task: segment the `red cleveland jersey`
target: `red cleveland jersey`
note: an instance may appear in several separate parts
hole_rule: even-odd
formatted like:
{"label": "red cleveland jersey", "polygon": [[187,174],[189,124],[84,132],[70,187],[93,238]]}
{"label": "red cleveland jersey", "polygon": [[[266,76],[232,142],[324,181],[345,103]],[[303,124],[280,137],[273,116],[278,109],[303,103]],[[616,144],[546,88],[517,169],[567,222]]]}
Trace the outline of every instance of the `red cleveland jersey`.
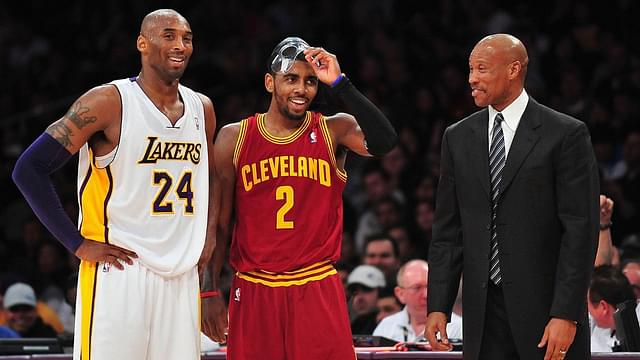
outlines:
{"label": "red cleveland jersey", "polygon": [[235,224],[230,253],[230,263],[236,271],[244,272],[258,270],[280,273],[297,269],[323,261],[336,262],[340,257],[343,222],[342,192],[346,183],[346,173],[338,169],[331,140],[325,118],[319,113],[308,112],[300,128],[287,137],[276,137],[268,133],[264,124],[266,114],[258,114],[242,121],[234,155],[234,163],[236,170],[235,203]]}

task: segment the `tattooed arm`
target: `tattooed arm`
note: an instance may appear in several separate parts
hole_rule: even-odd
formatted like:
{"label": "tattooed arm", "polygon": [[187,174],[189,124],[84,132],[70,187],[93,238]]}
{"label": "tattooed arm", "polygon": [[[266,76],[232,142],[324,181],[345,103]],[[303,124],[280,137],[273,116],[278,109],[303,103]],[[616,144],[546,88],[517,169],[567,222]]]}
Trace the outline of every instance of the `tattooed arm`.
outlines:
{"label": "tattooed arm", "polygon": [[[88,141],[94,151],[97,156],[106,154],[116,146],[119,136],[121,113],[121,105],[118,90],[112,85],[104,85],[92,89],[77,99],[64,116],[49,126],[46,132],[64,147],[69,153],[74,154]],[[100,134],[103,136],[93,136]]]}
{"label": "tattooed arm", "polygon": [[134,252],[109,244],[88,240],[83,237],[64,210],[49,176],[63,165],[89,140],[96,155],[106,154],[116,145],[119,135],[121,106],[118,91],[112,86],[102,86],[93,89],[80,97],[63,117],[48,127],[45,133],[35,140],[17,161],[12,174],[14,181],[37,216],[52,234],[70,251],[83,260],[95,262],[102,261],[108,262],[123,270],[121,261],[131,264],[133,258],[138,257]]}

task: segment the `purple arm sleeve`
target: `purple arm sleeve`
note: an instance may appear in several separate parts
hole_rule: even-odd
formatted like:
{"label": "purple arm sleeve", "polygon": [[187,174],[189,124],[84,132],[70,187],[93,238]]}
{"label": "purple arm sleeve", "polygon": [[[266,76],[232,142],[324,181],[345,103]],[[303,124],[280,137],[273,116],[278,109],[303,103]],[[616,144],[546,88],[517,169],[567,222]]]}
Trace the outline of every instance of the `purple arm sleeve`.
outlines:
{"label": "purple arm sleeve", "polygon": [[83,241],[83,237],[64,210],[49,175],[67,162],[72,155],[58,142],[47,133],[43,133],[26,149],[17,161],[12,174],[13,180],[39,219],[54,236],[70,251],[74,253]]}

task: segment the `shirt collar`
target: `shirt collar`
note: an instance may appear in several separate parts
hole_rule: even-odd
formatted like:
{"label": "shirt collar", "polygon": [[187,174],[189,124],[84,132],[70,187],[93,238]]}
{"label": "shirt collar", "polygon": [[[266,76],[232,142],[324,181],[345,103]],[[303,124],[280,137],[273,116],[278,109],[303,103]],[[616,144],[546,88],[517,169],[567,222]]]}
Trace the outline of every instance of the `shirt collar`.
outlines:
{"label": "shirt collar", "polygon": [[398,316],[399,320],[398,325],[402,327],[409,326],[409,316],[407,307],[405,306],[401,311],[399,315]]}
{"label": "shirt collar", "polygon": [[[528,103],[529,97],[525,90],[523,89],[520,95],[510,104],[504,109],[500,112],[503,116],[506,124],[510,130],[515,131],[524,112]],[[488,107],[490,124],[491,126],[495,117],[498,112],[493,106],[489,105]]]}

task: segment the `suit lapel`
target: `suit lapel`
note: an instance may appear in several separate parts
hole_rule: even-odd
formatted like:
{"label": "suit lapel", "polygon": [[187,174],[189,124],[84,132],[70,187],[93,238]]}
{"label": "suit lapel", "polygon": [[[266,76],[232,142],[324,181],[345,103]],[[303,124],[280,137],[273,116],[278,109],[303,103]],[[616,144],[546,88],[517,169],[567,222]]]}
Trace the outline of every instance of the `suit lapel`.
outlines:
{"label": "suit lapel", "polygon": [[489,178],[488,149],[488,111],[485,107],[485,109],[475,114],[474,118],[471,119],[471,130],[472,134],[468,144],[470,156],[475,168],[474,174],[475,173],[488,199],[490,199]]}
{"label": "suit lapel", "polygon": [[516,130],[514,138],[508,153],[501,183],[502,193],[503,195],[530,152],[541,137],[536,130],[541,124],[541,120],[539,114],[539,104],[530,98],[524,113]]}

